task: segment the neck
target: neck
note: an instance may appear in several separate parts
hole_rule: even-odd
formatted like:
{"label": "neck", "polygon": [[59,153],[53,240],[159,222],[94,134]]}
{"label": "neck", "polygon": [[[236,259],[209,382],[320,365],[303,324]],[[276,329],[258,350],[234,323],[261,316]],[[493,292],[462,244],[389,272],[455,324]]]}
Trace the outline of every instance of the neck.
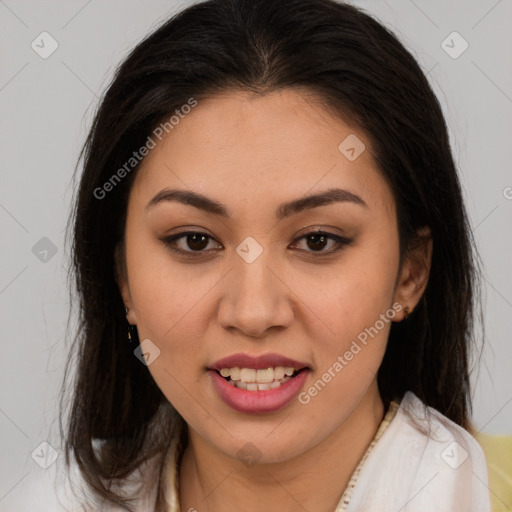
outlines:
{"label": "neck", "polygon": [[183,455],[180,471],[180,509],[186,511],[194,509],[200,512],[220,512],[226,510],[226,503],[236,504],[237,508],[250,512],[265,510],[269,512],[296,512],[297,507],[322,512],[332,512],[336,507],[352,475],[376,433],[385,413],[383,404],[376,385],[370,388],[356,408],[330,435],[311,449],[291,459],[277,463],[260,464],[250,467],[243,466],[240,461],[220,452],[200,438],[195,431],[189,428],[189,441]]}

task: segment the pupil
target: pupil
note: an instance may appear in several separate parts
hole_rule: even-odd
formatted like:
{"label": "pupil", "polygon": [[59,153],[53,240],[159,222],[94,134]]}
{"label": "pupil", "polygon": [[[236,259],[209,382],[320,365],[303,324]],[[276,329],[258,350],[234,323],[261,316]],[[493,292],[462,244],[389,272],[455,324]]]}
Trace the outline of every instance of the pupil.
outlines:
{"label": "pupil", "polygon": [[204,248],[207,244],[207,238],[205,235],[195,234],[190,234],[192,235],[188,235],[187,240],[188,245],[190,249],[197,250],[205,249]]}
{"label": "pupil", "polygon": [[[313,249],[321,249],[325,247],[326,237],[322,235],[311,235],[309,238],[308,236],[308,246]],[[311,245],[309,242],[313,242]]]}

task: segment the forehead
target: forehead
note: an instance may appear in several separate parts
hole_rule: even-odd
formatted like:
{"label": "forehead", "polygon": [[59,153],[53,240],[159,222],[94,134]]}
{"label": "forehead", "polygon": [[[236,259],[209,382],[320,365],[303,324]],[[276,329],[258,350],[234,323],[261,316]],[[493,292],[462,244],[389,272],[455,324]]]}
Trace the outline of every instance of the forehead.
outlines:
{"label": "forehead", "polygon": [[391,192],[375,163],[369,140],[361,129],[330,113],[312,93],[299,90],[286,89],[263,95],[256,95],[244,92],[230,92],[200,100],[190,113],[181,116],[180,120],[144,159],[133,186],[137,194],[146,198],[166,187],[179,187],[222,199],[231,204],[253,201],[257,204],[268,203],[302,196],[332,187],[341,187],[364,197],[365,201],[390,212],[394,210]]}

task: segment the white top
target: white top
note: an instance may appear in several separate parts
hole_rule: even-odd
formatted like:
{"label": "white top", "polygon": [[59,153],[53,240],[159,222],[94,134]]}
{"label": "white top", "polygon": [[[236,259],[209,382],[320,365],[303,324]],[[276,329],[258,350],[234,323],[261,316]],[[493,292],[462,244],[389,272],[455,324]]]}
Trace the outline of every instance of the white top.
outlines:
{"label": "white top", "polygon": [[[340,501],[334,512],[345,510],[349,512],[490,512],[490,502],[487,469],[484,453],[475,439],[465,430],[432,408],[426,406],[411,392],[406,392],[395,415],[374,444],[359,472],[347,507]],[[0,512],[76,512],[84,510],[64,487],[64,477],[56,462],[50,469],[34,471],[33,478],[26,478],[0,505]],[[156,487],[146,499],[140,501],[136,512],[152,512],[156,493]],[[169,488],[166,494],[170,503],[169,512],[180,512],[176,488]],[[170,462],[174,465],[176,443],[171,444]],[[172,467],[170,472],[176,474],[176,467]]]}
{"label": "white top", "polygon": [[[382,512],[491,512],[486,460],[482,449],[475,439],[465,430],[434,409],[427,407],[411,392],[406,392],[397,415],[374,448],[360,474],[347,512],[377,511]],[[412,424],[415,417],[418,425],[427,429],[430,423],[430,436],[421,433]]]}

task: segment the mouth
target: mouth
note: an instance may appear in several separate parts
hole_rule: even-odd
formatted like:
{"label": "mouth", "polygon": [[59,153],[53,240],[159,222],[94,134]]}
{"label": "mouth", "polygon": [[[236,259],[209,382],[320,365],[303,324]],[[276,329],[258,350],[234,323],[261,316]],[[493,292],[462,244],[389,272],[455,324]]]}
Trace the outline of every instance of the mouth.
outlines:
{"label": "mouth", "polygon": [[308,364],[293,360],[277,354],[268,354],[257,356],[253,356],[246,354],[236,354],[220,360],[207,368],[212,380],[213,386],[219,397],[229,406],[239,412],[248,413],[264,413],[277,411],[291,402],[299,393],[312,369]]}
{"label": "mouth", "polygon": [[296,377],[300,372],[308,369],[307,367],[296,369],[292,367],[285,367],[279,366],[277,367],[269,367],[265,369],[243,368],[238,367],[224,368],[215,371],[220,376],[229,384],[239,389],[250,391],[264,391],[278,388],[290,380]]}

